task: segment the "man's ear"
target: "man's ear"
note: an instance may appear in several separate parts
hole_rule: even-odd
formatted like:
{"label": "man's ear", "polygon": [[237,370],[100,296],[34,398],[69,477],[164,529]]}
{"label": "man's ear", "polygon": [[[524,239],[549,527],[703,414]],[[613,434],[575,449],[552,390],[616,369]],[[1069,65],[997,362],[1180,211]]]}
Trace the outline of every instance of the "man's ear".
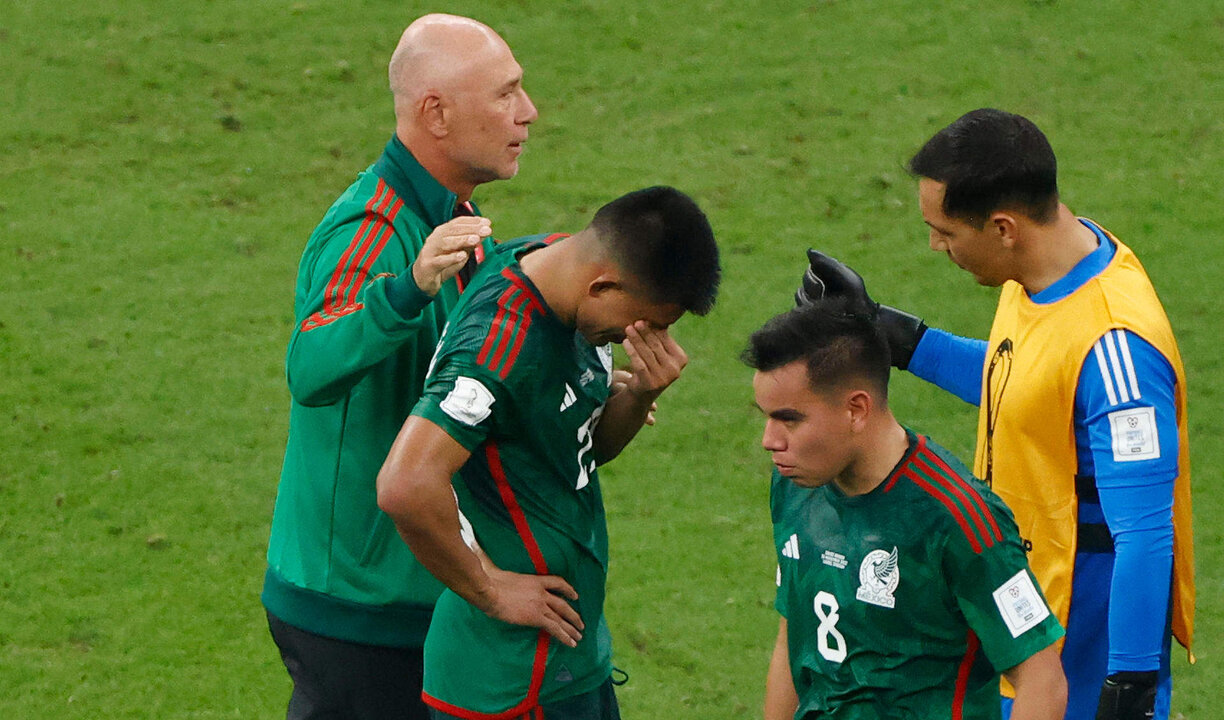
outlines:
{"label": "man's ear", "polygon": [[997,211],[992,213],[987,223],[994,231],[1003,247],[1010,248],[1014,246],[1017,240],[1020,224],[1020,219],[1015,213],[1007,211]]}
{"label": "man's ear", "polygon": [[870,393],[865,390],[858,389],[848,392],[843,401],[845,409],[849,416],[852,430],[857,431],[865,428],[874,408],[874,400]]}
{"label": "man's ear", "polygon": [[603,273],[588,283],[587,295],[591,297],[595,297],[603,294],[611,290],[618,290],[622,287],[618,278],[609,273]]}
{"label": "man's ear", "polygon": [[449,112],[440,96],[435,93],[426,93],[420,100],[417,107],[424,128],[436,138],[445,137],[449,132]]}

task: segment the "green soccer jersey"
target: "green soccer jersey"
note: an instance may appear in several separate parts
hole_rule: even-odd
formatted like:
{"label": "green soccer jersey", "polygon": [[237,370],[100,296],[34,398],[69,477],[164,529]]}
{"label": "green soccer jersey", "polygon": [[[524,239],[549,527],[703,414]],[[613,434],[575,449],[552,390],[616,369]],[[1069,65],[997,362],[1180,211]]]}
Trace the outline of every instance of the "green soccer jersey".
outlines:
{"label": "green soccer jersey", "polygon": [[580,596],[574,604],[588,630],[576,649],[567,648],[538,629],[507,624],[490,618],[448,590],[438,602],[425,647],[425,694],[429,703],[451,714],[476,717],[551,702],[595,689],[609,677],[611,650],[603,615],[608,546],[605,516],[593,454],[593,432],[608,397],[612,358],[610,346],[595,347],[554,315],[518,264],[519,256],[561,236],[534,236],[502,244],[485,262],[458,304],[440,342],[422,398],[412,412],[433,422],[473,453],[454,483],[461,509],[482,548],[499,568],[522,573],[555,574],[567,579]]}
{"label": "green soccer jersey", "polygon": [[803,488],[774,472],[770,504],[779,562],[776,608],[787,618],[791,672],[800,701],[796,718],[816,717],[842,720],[1000,718],[999,675],[1062,637],[1062,630],[1031,575],[1012,515],[1001,501],[943,448],[911,432],[909,450],[885,482],[867,495],[847,496],[831,484],[818,488]]}

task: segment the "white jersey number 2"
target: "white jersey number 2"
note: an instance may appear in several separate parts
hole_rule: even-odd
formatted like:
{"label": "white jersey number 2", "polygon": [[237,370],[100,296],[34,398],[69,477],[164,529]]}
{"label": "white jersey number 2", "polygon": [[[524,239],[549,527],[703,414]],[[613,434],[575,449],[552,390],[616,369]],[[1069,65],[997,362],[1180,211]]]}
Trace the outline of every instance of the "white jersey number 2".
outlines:
{"label": "white jersey number 2", "polygon": [[593,442],[593,434],[603,410],[602,406],[596,408],[588,419],[578,428],[577,437],[579,448],[577,455],[578,473],[575,490],[579,490],[587,486],[590,481],[590,473],[595,472],[596,462],[592,456]]}
{"label": "white jersey number 2", "polygon": [[816,594],[814,601],[814,611],[820,622],[817,631],[817,644],[819,652],[823,657],[831,662],[840,663],[844,661],[847,655],[845,641],[841,633],[835,628],[840,617],[838,613],[839,604],[835,596],[825,591],[821,591]]}

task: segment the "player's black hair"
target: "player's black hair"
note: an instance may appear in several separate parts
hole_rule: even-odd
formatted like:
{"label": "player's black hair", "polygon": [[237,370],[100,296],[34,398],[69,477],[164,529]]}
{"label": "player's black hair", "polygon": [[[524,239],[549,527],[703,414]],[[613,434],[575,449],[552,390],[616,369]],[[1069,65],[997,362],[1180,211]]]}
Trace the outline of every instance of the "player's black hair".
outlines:
{"label": "player's black hair", "polygon": [[1019,210],[1038,223],[1044,224],[1053,220],[1058,209],[1057,161],[1046,136],[1030,121],[1022,116],[994,109],[978,109],[965,114],[930,138],[909,162],[908,169],[914,175],[946,184],[943,212],[982,228],[992,212],[1002,209]]}
{"label": "player's black hair", "polygon": [[749,344],[741,356],[744,363],[759,371],[768,372],[800,360],[805,362],[810,386],[813,392],[822,394],[841,387],[851,380],[866,380],[880,399],[886,399],[890,368],[890,356],[886,339],[873,321],[867,309],[844,297],[833,297],[820,300],[773,317],[750,337]]}
{"label": "player's black hair", "polygon": [[671,187],[656,186],[631,192],[606,204],[596,212],[591,225],[617,265],[642,284],[644,290],[653,301],[676,304],[697,315],[706,315],[715,304],[721,272],[718,249],[707,217],[689,196]]}

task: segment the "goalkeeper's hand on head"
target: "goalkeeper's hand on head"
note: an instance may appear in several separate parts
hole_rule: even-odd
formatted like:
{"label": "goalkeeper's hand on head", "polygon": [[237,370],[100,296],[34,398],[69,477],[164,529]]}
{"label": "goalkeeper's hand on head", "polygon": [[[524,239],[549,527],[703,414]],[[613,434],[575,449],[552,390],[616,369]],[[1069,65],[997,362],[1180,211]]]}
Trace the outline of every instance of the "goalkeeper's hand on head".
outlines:
{"label": "goalkeeper's hand on head", "polygon": [[811,248],[807,252],[809,263],[795,296],[797,306],[805,306],[825,297],[845,297],[869,313],[883,332],[887,340],[893,365],[901,369],[906,369],[922,335],[928,328],[920,318],[892,307],[878,304],[869,297],[860,274],[838,260]]}
{"label": "goalkeeper's hand on head", "polygon": [[1119,672],[1107,676],[1102,687],[1096,716],[1096,720],[1151,720],[1154,715],[1154,708],[1158,677],[1157,670],[1147,672]]}

